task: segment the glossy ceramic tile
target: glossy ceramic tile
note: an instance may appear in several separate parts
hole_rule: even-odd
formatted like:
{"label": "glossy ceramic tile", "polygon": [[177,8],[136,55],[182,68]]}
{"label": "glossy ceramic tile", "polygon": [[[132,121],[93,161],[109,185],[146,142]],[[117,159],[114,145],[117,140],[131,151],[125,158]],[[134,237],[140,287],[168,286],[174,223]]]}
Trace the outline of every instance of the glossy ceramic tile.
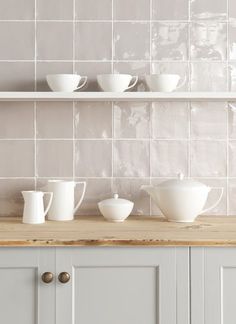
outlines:
{"label": "glossy ceramic tile", "polygon": [[227,91],[228,87],[227,86],[227,72],[226,63],[200,62],[194,63],[191,63],[191,90],[194,91]]}
{"label": "glossy ceramic tile", "polygon": [[149,158],[149,141],[127,140],[118,140],[114,142],[114,177],[147,177],[150,175]]}
{"label": "glossy ceramic tile", "polygon": [[227,42],[226,36],[227,28],[226,23],[221,23],[217,22],[211,23],[202,22],[198,23],[191,23],[191,56],[192,60],[215,60],[220,61],[226,59],[227,51],[226,40]]}
{"label": "glossy ceramic tile", "polygon": [[114,38],[115,60],[150,60],[150,28],[149,23],[123,22],[114,23]]}
{"label": "glossy ceramic tile", "polygon": [[191,102],[191,138],[198,139],[226,139],[227,135],[227,103],[221,102]]}
{"label": "glossy ceramic tile", "polygon": [[201,20],[208,20],[206,19],[213,20],[222,20],[227,18],[227,0],[190,0],[190,7],[191,17],[192,19]]}
{"label": "glossy ceramic tile", "polygon": [[114,0],[114,19],[117,20],[149,20],[150,18],[150,0]]}
{"label": "glossy ceramic tile", "polygon": [[236,29],[236,22],[229,24],[229,59],[232,60],[236,60],[236,35],[235,37]]}
{"label": "glossy ceramic tile", "polygon": [[229,204],[229,215],[231,215],[235,216],[236,214],[236,179],[229,179],[228,188]]}
{"label": "glossy ceramic tile", "polygon": [[229,138],[236,139],[236,103],[232,102],[230,103],[228,103],[228,126]]}
{"label": "glossy ceramic tile", "polygon": [[233,63],[231,62],[228,67],[229,81],[229,91],[236,91],[236,63]]}
{"label": "glossy ceramic tile", "polygon": [[187,20],[188,18],[189,4],[189,0],[152,0],[153,6],[152,14],[152,18],[155,20]]}
{"label": "glossy ceramic tile", "polygon": [[77,102],[75,108],[75,116],[74,120],[75,124],[75,137],[79,139],[88,138],[112,138],[112,103],[108,102]]}
{"label": "glossy ceramic tile", "polygon": [[73,18],[73,0],[49,0],[51,1],[45,0],[37,0],[37,19],[44,20],[72,20]]}
{"label": "glossy ceramic tile", "polygon": [[233,141],[229,141],[229,176],[232,177],[236,177],[236,141],[232,140]]}
{"label": "glossy ceramic tile", "polygon": [[178,173],[182,173],[187,176],[188,172],[188,143],[185,141],[175,141],[177,140],[170,141],[161,140],[157,141],[152,141],[151,146],[151,157],[150,155],[151,163],[151,177],[176,177]]}
{"label": "glossy ceramic tile", "polygon": [[36,144],[37,153],[36,160],[36,175],[39,177],[69,177],[73,175],[73,140],[38,140]]}
{"label": "glossy ceramic tile", "polygon": [[76,24],[75,37],[75,52],[77,60],[97,60],[104,61],[112,59],[112,24],[109,22],[82,22]]}
{"label": "glossy ceramic tile", "polygon": [[221,177],[226,176],[226,141],[206,141],[200,140],[198,141],[193,141],[191,144],[191,176],[196,177]]}
{"label": "glossy ceramic tile", "polygon": [[231,21],[236,19],[236,4],[235,0],[228,0],[229,10],[229,18]]}
{"label": "glossy ceramic tile", "polygon": [[2,140],[0,143],[0,157],[1,155],[0,164],[0,177],[34,177],[34,141],[30,140],[5,140],[7,141]]}
{"label": "glossy ceramic tile", "polygon": [[1,47],[0,56],[0,60],[30,60],[34,59],[35,52],[34,30],[34,22],[0,22],[0,39]]}
{"label": "glossy ceramic tile", "polygon": [[15,139],[20,138],[34,138],[34,104],[31,102],[0,102],[0,138],[4,139],[15,138]]}
{"label": "glossy ceramic tile", "polygon": [[145,178],[141,179],[120,179],[115,178],[113,181],[112,186],[112,193],[118,193],[119,197],[122,198],[127,199],[133,202],[134,202],[134,207],[132,211],[132,214],[137,215],[149,215],[150,213],[150,200],[149,196],[145,191],[141,190],[141,186],[144,185],[148,185],[150,180]]}
{"label": "glossy ceramic tile", "polygon": [[150,109],[151,105],[150,103],[136,102],[117,102],[114,106],[114,138],[150,138]]}
{"label": "glossy ceramic tile", "polygon": [[0,20],[25,20],[34,19],[35,11],[35,2],[31,0],[1,0],[0,3]]}
{"label": "glossy ceramic tile", "polygon": [[72,60],[73,56],[73,22],[38,22],[37,25],[37,60]]}
{"label": "glossy ceramic tile", "polygon": [[152,24],[152,60],[175,60],[182,61],[187,60],[188,54],[188,25],[185,23],[166,22],[160,23],[156,22]]}
{"label": "glossy ceramic tile", "polygon": [[78,140],[75,144],[75,175],[78,177],[112,177],[112,148],[110,140],[84,140],[80,141]]}
{"label": "glossy ceramic tile", "polygon": [[75,11],[76,19],[81,20],[111,20],[112,16],[112,0],[101,0],[97,1],[91,0],[75,0]]}
{"label": "glossy ceramic tile", "polygon": [[1,179],[0,182],[0,206],[1,204],[0,213],[0,217],[15,216],[22,216],[23,214],[23,208],[24,204],[23,197],[21,193],[21,191],[26,190],[34,190],[34,179]]}
{"label": "glossy ceramic tile", "polygon": [[45,138],[73,138],[73,103],[69,102],[37,102],[36,119],[36,135],[38,139]]}
{"label": "glossy ceramic tile", "polygon": [[189,104],[185,102],[178,103],[168,102],[161,102],[157,103],[152,103],[152,137],[155,139],[167,139],[180,138],[185,139],[189,137]]}

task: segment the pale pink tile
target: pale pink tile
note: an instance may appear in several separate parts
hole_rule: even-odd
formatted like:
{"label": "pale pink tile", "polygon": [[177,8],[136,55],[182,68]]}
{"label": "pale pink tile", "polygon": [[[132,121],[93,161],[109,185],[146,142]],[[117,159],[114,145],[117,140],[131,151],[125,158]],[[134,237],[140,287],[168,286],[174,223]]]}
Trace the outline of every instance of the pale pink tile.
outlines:
{"label": "pale pink tile", "polygon": [[152,18],[155,20],[187,20],[188,18],[188,13],[189,1],[187,0],[174,0],[176,1],[170,0],[153,0],[153,9]]}
{"label": "pale pink tile", "polygon": [[0,3],[0,20],[34,20],[35,10],[35,2],[31,0],[1,0]]}
{"label": "pale pink tile", "polygon": [[183,173],[184,175],[188,175],[188,145],[187,141],[180,141],[174,140],[170,141],[161,140],[157,141],[152,141],[151,146],[151,177],[168,177],[177,176],[178,173]]}
{"label": "pale pink tile", "polygon": [[232,20],[236,19],[236,4],[235,0],[228,0],[229,12],[229,19]]}
{"label": "pale pink tile", "polygon": [[235,216],[236,214],[236,179],[229,179],[228,188],[229,204],[229,215],[231,215]]}
{"label": "pale pink tile", "polygon": [[232,177],[236,177],[236,141],[230,141],[229,144],[229,166],[228,164],[229,172],[229,176]]}
{"label": "pale pink tile", "polygon": [[232,102],[233,103],[228,103],[228,118],[229,138],[236,139],[236,103]]}
{"label": "pale pink tile", "polygon": [[229,91],[236,91],[236,63],[232,63],[232,62],[228,65],[229,79]]}
{"label": "pale pink tile", "polygon": [[232,60],[236,60],[236,38],[235,34],[236,30],[236,22],[229,24],[229,59]]}
{"label": "pale pink tile", "polygon": [[114,19],[117,20],[149,20],[150,18],[150,0],[114,0]]}
{"label": "pale pink tile", "polygon": [[73,0],[49,0],[51,1],[45,0],[37,0],[37,19],[42,20],[72,20],[73,18]]}
{"label": "pale pink tile", "polygon": [[133,140],[116,140],[114,143],[114,177],[147,177],[150,175],[149,158],[149,141]]}
{"label": "pale pink tile", "polygon": [[204,20],[208,20],[206,19],[213,20],[225,20],[227,17],[227,1],[225,0],[191,0],[190,2],[191,18],[194,19],[199,20],[197,19]]}
{"label": "pale pink tile", "polygon": [[112,0],[101,0],[97,1],[91,0],[75,0],[75,11],[76,19],[81,20],[111,20],[112,16]]}

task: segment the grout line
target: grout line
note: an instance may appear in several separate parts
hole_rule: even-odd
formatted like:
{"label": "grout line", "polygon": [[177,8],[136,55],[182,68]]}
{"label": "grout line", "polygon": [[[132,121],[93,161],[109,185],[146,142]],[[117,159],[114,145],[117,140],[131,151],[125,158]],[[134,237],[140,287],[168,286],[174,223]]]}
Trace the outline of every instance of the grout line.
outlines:
{"label": "grout line", "polygon": [[[188,142],[190,138],[112,138],[114,137],[108,138],[75,138],[71,137],[73,138],[36,138],[38,142],[39,141],[73,141],[71,140],[80,141],[101,141],[105,142],[106,141],[110,141],[114,140],[115,141],[138,141],[136,142],[146,141],[146,142],[151,140],[153,142],[164,141],[168,142],[172,141],[181,142]],[[215,139],[207,138],[199,139],[191,138],[191,141],[198,142],[223,142],[227,143],[227,138],[223,139]],[[32,138],[0,138],[0,142],[9,141],[31,141],[35,140],[35,136]],[[231,139],[229,140],[235,143],[236,139]]]}
{"label": "grout line", "polygon": [[[111,189],[113,195],[114,187],[114,162],[115,164],[114,157],[114,141],[115,131],[114,127],[115,123],[114,109],[115,109],[113,100],[111,103],[112,109],[112,113],[111,111],[112,117],[112,133],[111,152],[111,170],[112,174],[111,181]],[[112,73],[114,73],[114,59],[115,55],[114,30],[114,0],[112,0],[112,22],[112,44],[111,42],[112,48],[112,59],[111,63]]]}
{"label": "grout line", "polygon": [[[37,91],[37,46],[37,0],[34,0],[34,6],[35,4],[34,13],[34,34],[35,38],[34,43],[34,90]],[[37,182],[36,178],[37,174],[37,104],[35,100],[34,102],[34,177],[34,188],[36,191],[37,187]]]}
{"label": "grout line", "polygon": [[[149,176],[145,176],[141,178],[139,176],[133,177],[132,176],[122,177],[117,176],[115,177],[110,176],[102,177],[96,176],[77,176],[74,178],[89,179],[97,179],[104,180],[109,179],[130,180],[149,180],[150,178]],[[2,177],[4,176],[0,176],[0,180],[4,180],[23,179],[52,179],[50,178],[57,179],[65,179],[72,178],[72,174],[68,176],[49,176],[51,177],[45,176],[20,176],[22,177],[12,176],[13,177],[8,176]],[[205,177],[197,176],[192,177],[195,179],[208,180],[227,180],[227,177],[217,177],[203,176]],[[171,179],[176,178],[176,174],[172,176],[164,176],[154,177],[156,176],[151,177],[151,180],[160,180]],[[231,177],[229,178],[236,181],[236,177]]]}
{"label": "grout line", "polygon": [[[131,20],[111,19],[96,20],[76,19],[69,19],[65,20],[55,19],[48,20],[50,19],[37,19],[38,22],[47,23],[73,23],[73,21],[80,23],[110,23],[114,22],[123,23],[134,23],[132,22],[139,23],[147,23],[147,24],[151,21],[147,19],[145,20]],[[189,19],[169,20],[153,19],[152,21],[156,23],[189,23]],[[10,19],[8,20],[0,19],[0,23],[14,23],[12,22],[25,23],[34,22],[34,19]],[[203,20],[203,22],[216,23],[226,23],[230,20],[224,19],[221,20],[217,19],[213,19],[211,20]],[[191,21],[195,23],[199,23],[199,19],[191,19]]]}
{"label": "grout line", "polygon": [[[153,105],[155,105],[152,101],[150,104],[149,117],[150,115],[150,132],[149,137],[150,135],[149,144],[149,185],[151,185],[152,166],[151,155],[151,151],[152,147],[151,145],[152,141],[153,127],[152,123],[153,111]],[[149,67],[149,71],[151,75],[152,73],[152,29],[153,19],[152,21],[153,15],[153,2],[154,1],[150,0],[150,4],[149,2],[150,8],[150,21],[149,30],[150,28],[149,35],[149,39],[150,45],[149,43],[150,49],[150,55],[149,60],[150,58]],[[149,199],[149,215],[152,215],[152,200],[150,196]]]}
{"label": "grout line", "polygon": [[[72,169],[73,177],[73,181],[75,177],[75,165],[76,153],[75,136],[75,101],[73,101],[72,106],[72,123],[73,141],[73,155],[72,159],[73,167],[72,165],[73,171]],[[75,47],[76,39],[75,34],[76,30],[75,15],[75,0],[73,0],[73,64],[73,73],[76,73],[75,68]]]}

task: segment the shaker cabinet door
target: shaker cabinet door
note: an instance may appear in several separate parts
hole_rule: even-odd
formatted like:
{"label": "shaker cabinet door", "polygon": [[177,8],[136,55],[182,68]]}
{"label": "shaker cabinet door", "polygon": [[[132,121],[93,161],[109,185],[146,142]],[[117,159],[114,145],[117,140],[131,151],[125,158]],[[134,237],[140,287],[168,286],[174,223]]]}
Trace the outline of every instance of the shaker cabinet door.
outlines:
{"label": "shaker cabinet door", "polygon": [[47,248],[41,250],[37,248],[0,248],[0,323],[5,324],[55,324],[55,306],[53,308],[53,302],[55,304],[55,282],[48,284],[43,283],[41,280],[41,273],[48,271],[55,272],[55,250],[53,249],[48,250]]}
{"label": "shaker cabinet door", "polygon": [[236,324],[236,248],[225,247],[217,248],[211,247],[213,248],[192,248],[191,259],[191,310],[192,324]]}
{"label": "shaker cabinet door", "polygon": [[189,324],[188,265],[188,248],[182,248],[127,248],[111,248],[107,247],[85,248],[58,248],[56,252],[56,266],[58,275],[62,272],[67,272],[71,278],[67,283],[58,283],[56,287],[57,293],[57,324],[136,324]]}

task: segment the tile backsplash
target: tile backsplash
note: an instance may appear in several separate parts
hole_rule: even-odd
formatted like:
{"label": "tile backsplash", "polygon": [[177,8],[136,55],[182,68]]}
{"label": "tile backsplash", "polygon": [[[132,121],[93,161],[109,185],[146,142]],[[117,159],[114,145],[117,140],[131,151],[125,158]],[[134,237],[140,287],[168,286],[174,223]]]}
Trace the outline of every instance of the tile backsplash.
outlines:
{"label": "tile backsplash", "polygon": [[[218,102],[161,102],[157,103],[137,102],[38,102],[0,102],[0,216],[21,215],[23,203],[20,190],[43,189],[48,178],[85,179],[89,186],[79,214],[98,214],[96,203],[116,192],[122,196],[135,202],[134,214],[157,215],[161,212],[140,189],[141,184],[157,184],[166,179],[174,177],[181,172],[213,187],[225,187],[223,201],[209,214],[222,215],[236,215],[236,103]],[[177,91],[236,91],[236,0],[0,0],[0,91],[49,91],[44,76],[53,73],[77,73],[90,77],[86,91],[97,91],[96,75],[102,73],[128,73],[141,76],[135,91],[145,91],[146,87],[143,76],[148,73],[176,73],[180,75],[182,85]],[[218,193],[215,189],[209,196],[209,206],[217,197]]]}

